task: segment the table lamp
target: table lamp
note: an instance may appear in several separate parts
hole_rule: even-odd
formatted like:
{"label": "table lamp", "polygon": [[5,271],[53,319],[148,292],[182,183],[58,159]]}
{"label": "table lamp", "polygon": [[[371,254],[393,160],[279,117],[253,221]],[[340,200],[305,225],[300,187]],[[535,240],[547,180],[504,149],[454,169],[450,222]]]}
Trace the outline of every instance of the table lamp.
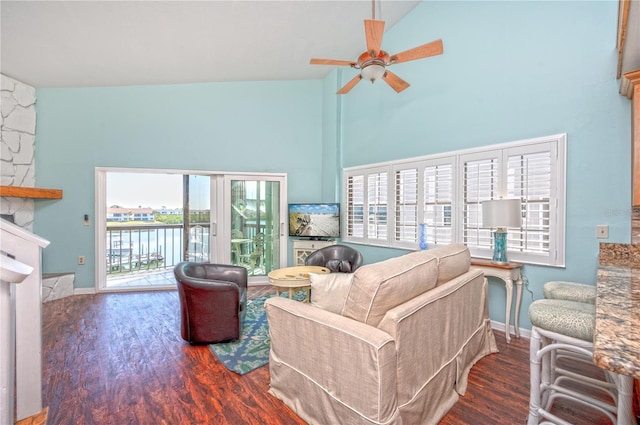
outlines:
{"label": "table lamp", "polygon": [[482,227],[489,228],[494,228],[498,229],[494,233],[494,251],[492,261],[493,263],[502,264],[508,264],[506,247],[507,233],[506,228],[517,228],[521,227],[521,201],[518,199],[500,199],[482,202]]}

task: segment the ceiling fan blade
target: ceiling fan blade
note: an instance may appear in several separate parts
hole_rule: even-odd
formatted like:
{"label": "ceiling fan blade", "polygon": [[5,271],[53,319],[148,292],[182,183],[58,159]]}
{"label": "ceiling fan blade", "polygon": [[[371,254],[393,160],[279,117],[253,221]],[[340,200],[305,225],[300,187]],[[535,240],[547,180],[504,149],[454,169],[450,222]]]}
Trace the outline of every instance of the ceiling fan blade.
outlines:
{"label": "ceiling fan blade", "polygon": [[397,54],[391,56],[389,62],[392,63],[400,63],[424,58],[439,55],[443,53],[443,44],[441,38],[432,42],[413,48]]}
{"label": "ceiling fan blade", "polygon": [[337,93],[338,94],[345,94],[349,92],[362,78],[363,77],[359,74],[358,74],[341,88]]}
{"label": "ceiling fan blade", "polygon": [[382,78],[388,84],[398,93],[399,93],[409,87],[410,85],[409,83],[399,77],[395,74],[388,70],[387,69]]}
{"label": "ceiling fan blade", "polygon": [[385,23],[384,21],[376,20],[365,20],[365,34],[366,38],[367,50],[372,57],[377,56],[380,51],[383,35]]}
{"label": "ceiling fan blade", "polygon": [[349,66],[353,66],[357,64],[356,63],[352,61],[343,60],[325,59],[312,58],[310,61],[310,64],[323,65]]}

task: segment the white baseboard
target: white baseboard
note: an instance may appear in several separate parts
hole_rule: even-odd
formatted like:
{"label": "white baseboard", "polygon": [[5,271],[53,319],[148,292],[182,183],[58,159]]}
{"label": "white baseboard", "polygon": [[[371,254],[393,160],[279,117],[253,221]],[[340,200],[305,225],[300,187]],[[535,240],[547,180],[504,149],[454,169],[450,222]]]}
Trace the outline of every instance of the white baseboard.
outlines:
{"label": "white baseboard", "polygon": [[[493,320],[491,321],[492,329],[493,329],[504,332],[505,330],[505,324],[501,322],[498,322]],[[528,338],[530,339],[531,335],[531,331],[527,329],[525,329],[519,328],[520,334],[521,337]],[[515,327],[512,325],[510,325],[511,334],[513,339],[515,333]]]}
{"label": "white baseboard", "polygon": [[73,295],[91,295],[96,294],[96,292],[95,288],[74,288]]}

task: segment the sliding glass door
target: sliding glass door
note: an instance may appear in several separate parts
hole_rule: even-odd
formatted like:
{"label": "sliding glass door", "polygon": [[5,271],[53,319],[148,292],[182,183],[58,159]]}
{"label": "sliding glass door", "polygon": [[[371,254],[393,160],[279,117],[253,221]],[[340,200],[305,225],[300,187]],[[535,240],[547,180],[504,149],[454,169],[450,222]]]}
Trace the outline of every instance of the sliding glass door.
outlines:
{"label": "sliding glass door", "polygon": [[212,188],[211,181],[211,177],[206,175],[183,175],[183,232],[183,245],[184,249],[182,257],[183,261],[202,262],[209,262],[215,255],[211,255],[210,251],[211,225],[211,194]]}
{"label": "sliding glass door", "polygon": [[246,267],[250,276],[265,276],[272,270],[280,267],[280,257],[281,237],[282,207],[280,203],[281,181],[258,179],[252,176],[242,179],[234,176],[227,179],[230,196],[228,211],[230,215],[230,241],[231,263]]}
{"label": "sliding glass door", "polygon": [[98,168],[96,172],[96,287],[98,291],[165,289],[175,287],[172,270],[179,261],[209,262],[238,265],[247,268],[250,284],[265,284],[270,270],[286,266],[286,236],[283,231],[286,206],[286,176],[281,174],[260,174],[212,173],[169,170],[149,170]]}

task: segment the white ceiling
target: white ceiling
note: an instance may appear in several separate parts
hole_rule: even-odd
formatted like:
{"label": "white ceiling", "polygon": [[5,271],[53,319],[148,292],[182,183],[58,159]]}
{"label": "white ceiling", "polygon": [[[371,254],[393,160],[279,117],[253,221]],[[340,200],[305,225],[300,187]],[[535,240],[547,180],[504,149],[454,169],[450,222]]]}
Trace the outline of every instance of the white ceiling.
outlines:
{"label": "white ceiling", "polygon": [[[1,0],[0,5],[1,57],[0,70],[3,74],[35,87],[72,87],[205,82],[322,79],[334,68],[308,64],[311,57],[353,60],[365,49],[364,20],[372,17],[372,3],[368,0],[287,0],[273,1],[223,0],[193,1],[180,0],[106,1],[13,1]],[[376,2],[376,18],[386,21],[386,31],[421,1],[385,0]]]}

